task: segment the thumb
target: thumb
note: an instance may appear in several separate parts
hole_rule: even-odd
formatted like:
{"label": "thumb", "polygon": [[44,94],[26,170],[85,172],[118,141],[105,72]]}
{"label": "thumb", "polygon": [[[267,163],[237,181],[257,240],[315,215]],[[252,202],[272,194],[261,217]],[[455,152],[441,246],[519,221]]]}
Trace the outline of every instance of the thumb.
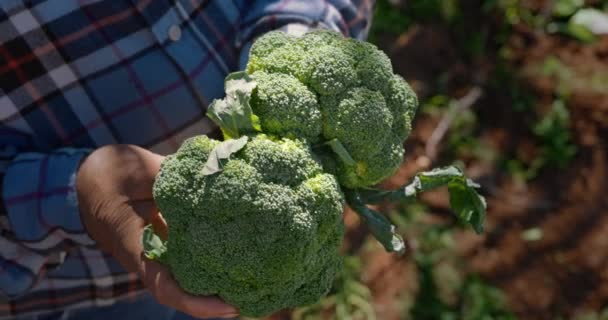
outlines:
{"label": "thumb", "polygon": [[156,211],[152,213],[149,223],[152,224],[153,229],[155,234],[156,234],[163,240],[167,240],[168,236],[168,226],[165,219],[164,218],[161,213],[157,210]]}

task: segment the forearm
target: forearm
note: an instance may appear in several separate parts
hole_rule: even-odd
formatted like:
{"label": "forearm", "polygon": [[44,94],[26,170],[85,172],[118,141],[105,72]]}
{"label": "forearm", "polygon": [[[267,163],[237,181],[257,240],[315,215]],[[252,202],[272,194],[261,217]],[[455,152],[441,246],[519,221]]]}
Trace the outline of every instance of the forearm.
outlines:
{"label": "forearm", "polygon": [[38,243],[37,249],[46,251],[62,245],[67,241],[82,245],[94,244],[88,236],[81,223],[75,191],[75,180],[76,172],[80,163],[91,150],[66,148],[46,153],[24,153],[17,155],[9,165],[4,174],[2,196],[9,223],[16,239],[29,243]]}
{"label": "forearm", "polygon": [[69,248],[79,245],[91,245],[95,242],[90,238],[82,226],[75,194],[74,177],[81,160],[89,153],[88,149],[61,149],[46,153],[23,153],[14,155],[2,175],[2,182],[0,186],[0,203],[2,215],[0,222],[0,260],[4,269],[12,270],[0,278],[0,291],[11,297],[19,296],[29,291],[41,277],[47,268],[61,263],[61,259]]}

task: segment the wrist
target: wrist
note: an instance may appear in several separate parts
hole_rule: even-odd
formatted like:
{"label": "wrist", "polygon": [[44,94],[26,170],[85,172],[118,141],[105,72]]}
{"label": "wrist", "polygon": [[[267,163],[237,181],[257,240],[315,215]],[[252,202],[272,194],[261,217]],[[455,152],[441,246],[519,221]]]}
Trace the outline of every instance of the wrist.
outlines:
{"label": "wrist", "polygon": [[75,175],[75,188],[78,206],[83,228],[86,233],[96,244],[101,249],[108,252],[112,251],[108,236],[111,232],[112,226],[108,224],[112,219],[106,216],[113,214],[115,210],[109,206],[116,203],[105,199],[112,199],[108,192],[113,189],[114,177],[115,171],[120,171],[122,167],[118,166],[112,169],[116,162],[108,151],[114,146],[105,146],[95,150],[82,160]]}
{"label": "wrist", "polygon": [[74,175],[74,188],[76,196],[76,202],[77,206],[84,233],[86,233],[94,242],[98,242],[94,239],[90,230],[89,224],[90,217],[89,219],[90,210],[83,205],[89,202],[81,196],[85,193],[82,189],[82,185],[79,181],[83,180],[82,176],[83,172],[82,167],[85,162],[91,155],[94,151],[82,158],[80,162]]}

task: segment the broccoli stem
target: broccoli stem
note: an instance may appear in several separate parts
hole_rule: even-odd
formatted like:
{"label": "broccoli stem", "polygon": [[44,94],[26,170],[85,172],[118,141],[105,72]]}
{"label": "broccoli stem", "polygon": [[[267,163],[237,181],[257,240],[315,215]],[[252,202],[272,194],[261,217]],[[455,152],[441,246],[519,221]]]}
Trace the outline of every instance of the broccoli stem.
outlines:
{"label": "broccoli stem", "polygon": [[442,167],[431,171],[418,173],[411,182],[395,190],[363,189],[352,190],[348,188],[345,192],[346,201],[353,210],[358,213],[369,226],[372,233],[384,247],[387,251],[402,253],[405,248],[402,238],[395,231],[395,226],[385,217],[378,212],[369,208],[366,204],[376,204],[386,202],[413,202],[420,193],[436,189],[447,185],[450,198],[450,204],[457,217],[463,222],[471,225],[477,233],[482,233],[486,212],[486,203],[484,197],[478,194],[476,190],[480,186],[466,177],[460,168],[454,166]]}
{"label": "broccoli stem", "polygon": [[395,227],[388,219],[380,213],[369,208],[362,200],[358,190],[347,189],[345,192],[345,197],[348,204],[366,223],[375,237],[385,248],[389,252],[395,252],[402,255],[405,251],[405,244],[401,236],[396,232]]}

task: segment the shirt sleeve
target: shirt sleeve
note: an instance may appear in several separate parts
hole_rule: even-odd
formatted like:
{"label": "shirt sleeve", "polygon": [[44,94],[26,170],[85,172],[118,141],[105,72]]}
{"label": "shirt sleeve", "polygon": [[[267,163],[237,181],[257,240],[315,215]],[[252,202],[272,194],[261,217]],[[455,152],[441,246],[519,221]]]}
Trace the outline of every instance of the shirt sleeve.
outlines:
{"label": "shirt sleeve", "polygon": [[249,50],[254,40],[265,33],[274,30],[281,30],[293,35],[299,36],[313,29],[329,29],[341,32],[344,36],[363,40],[367,38],[371,21],[371,16],[375,1],[371,0],[277,0],[275,1],[249,1],[250,5],[241,11],[247,12],[243,18],[239,37],[242,43],[239,64],[240,70],[244,69],[247,63]]}
{"label": "shirt sleeve", "polygon": [[89,237],[81,222],[75,189],[75,181],[76,173],[81,162],[91,150],[64,148],[45,153],[16,153],[0,172],[2,179],[2,196],[4,211],[0,219],[0,290],[5,296],[14,297],[27,292],[43,275],[45,269],[51,265],[60,264],[67,251],[74,246],[83,245],[95,245],[94,241]]}

